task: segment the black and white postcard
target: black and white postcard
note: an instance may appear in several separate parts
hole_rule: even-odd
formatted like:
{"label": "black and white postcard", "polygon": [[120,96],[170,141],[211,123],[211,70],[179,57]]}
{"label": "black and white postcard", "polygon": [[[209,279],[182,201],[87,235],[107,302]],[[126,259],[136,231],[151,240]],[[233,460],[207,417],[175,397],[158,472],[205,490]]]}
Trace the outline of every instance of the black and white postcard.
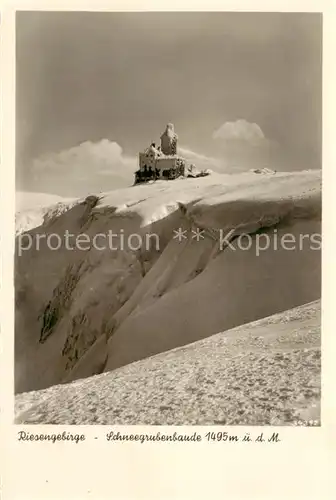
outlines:
{"label": "black and white postcard", "polygon": [[[13,95],[12,104],[13,163],[3,163],[4,172],[12,168],[13,212],[12,258],[4,272],[12,273],[13,293],[6,297],[14,320],[1,328],[12,348],[12,436],[20,463],[46,455],[36,487],[12,486],[10,498],[224,498],[226,489],[219,481],[228,464],[243,469],[227,478],[230,498],[279,498],[318,498],[318,478],[308,477],[306,485],[274,485],[267,471],[258,488],[251,471],[268,456],[267,467],[287,468],[288,481],[292,481],[291,444],[303,461],[298,467],[298,477],[310,476],[314,468],[306,462],[321,445],[324,421],[321,382],[322,224],[326,224],[322,210],[323,143],[323,10],[304,9],[304,1],[294,11],[237,9],[183,9],[159,8],[114,8],[112,1],[107,10],[23,8],[12,12]],[[57,471],[48,469],[57,457],[68,475],[75,453],[90,458],[103,452],[111,493],[89,477],[67,478],[69,489],[54,485]],[[200,464],[193,470],[201,484],[189,490],[178,486],[184,462],[192,455],[212,457],[216,479],[209,489],[202,483]],[[155,470],[156,495],[150,492],[150,479],[142,480],[138,469],[134,487],[119,484],[114,497],[113,486],[128,454],[130,477],[146,452]],[[175,471],[157,478],[164,455]],[[89,475],[89,467],[77,463],[75,474]],[[320,448],[314,461],[327,460]],[[327,487],[320,498],[330,498]]]}

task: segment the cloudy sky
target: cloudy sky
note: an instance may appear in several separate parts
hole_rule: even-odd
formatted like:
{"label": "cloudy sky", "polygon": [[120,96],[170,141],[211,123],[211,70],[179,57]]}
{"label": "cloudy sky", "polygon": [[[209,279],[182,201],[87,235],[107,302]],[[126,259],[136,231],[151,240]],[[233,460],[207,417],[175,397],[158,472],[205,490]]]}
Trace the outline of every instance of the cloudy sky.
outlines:
{"label": "cloudy sky", "polygon": [[182,148],[202,164],[212,160],[224,170],[254,167],[261,164],[284,170],[321,168],[321,56],[322,20],[319,14],[232,13],[56,13],[30,12],[17,15],[17,184],[19,189],[54,192],[70,195],[86,189],[89,182],[92,189],[119,184],[134,171],[135,155],[152,141],[157,141],[166,124],[173,121]]}

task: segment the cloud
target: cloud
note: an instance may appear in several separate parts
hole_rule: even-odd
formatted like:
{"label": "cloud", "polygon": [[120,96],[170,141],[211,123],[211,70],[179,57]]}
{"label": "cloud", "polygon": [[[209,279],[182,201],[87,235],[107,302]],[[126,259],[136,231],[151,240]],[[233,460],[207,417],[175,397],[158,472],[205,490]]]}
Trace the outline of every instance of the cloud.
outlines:
{"label": "cloud", "polygon": [[[134,172],[138,167],[138,158],[125,155],[120,145],[115,142],[104,139],[97,142],[86,141],[74,147],[55,153],[51,153],[38,158],[31,163],[29,179],[21,189],[27,191],[56,194],[63,197],[80,197],[85,195],[118,189],[131,186],[134,180]],[[210,169],[220,172],[226,170],[224,163],[219,159],[207,156],[193,151],[187,147],[180,147],[178,153],[190,163],[194,163],[198,169]]]}
{"label": "cloud", "polygon": [[213,139],[221,139],[227,141],[242,141],[247,143],[251,145],[257,145],[264,142],[266,140],[264,134],[259,125],[255,123],[251,123],[243,119],[240,119],[234,122],[226,122],[213,132]]}
{"label": "cloud", "polygon": [[235,121],[223,123],[220,127],[213,132],[212,137],[215,141],[213,143],[213,150],[215,155],[222,158],[228,170],[233,171],[245,171],[254,168],[269,168],[275,170],[283,170],[285,160],[284,153],[279,143],[266,137],[261,128],[257,123],[251,123],[244,119],[240,119]]}
{"label": "cloud", "polygon": [[111,190],[133,185],[133,174],[137,167],[137,158],[126,156],[118,143],[104,139],[98,142],[88,141],[69,149],[49,154],[34,160],[31,165],[31,174],[28,186],[24,186],[27,190],[53,193],[63,196],[82,196],[92,193]]}
{"label": "cloud", "polygon": [[193,151],[187,147],[178,147],[178,153],[187,160],[187,163],[193,163],[199,169],[212,169],[218,171],[224,171],[225,169],[223,163],[220,159],[212,157],[207,156]]}

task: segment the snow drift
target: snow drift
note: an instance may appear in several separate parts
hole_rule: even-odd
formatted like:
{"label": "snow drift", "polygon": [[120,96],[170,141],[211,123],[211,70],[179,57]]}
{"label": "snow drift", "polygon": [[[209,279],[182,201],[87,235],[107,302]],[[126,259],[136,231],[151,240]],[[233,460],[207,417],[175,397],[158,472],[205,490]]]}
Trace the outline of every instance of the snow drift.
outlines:
{"label": "snow drift", "polygon": [[320,300],[207,338],[107,373],[40,391],[21,394],[16,399],[16,423],[27,424],[49,424],[168,425],[301,425],[305,422],[320,426]]}
{"label": "snow drift", "polygon": [[[39,234],[63,236],[67,230],[75,235],[86,233],[91,242],[96,235],[110,230],[127,238],[131,234],[141,235],[143,242],[148,234],[156,234],[159,239],[159,249],[155,244],[143,245],[136,250],[129,248],[100,250],[92,246],[84,251],[79,249],[68,250],[63,246],[57,250],[51,250],[43,239],[38,250],[34,247],[16,257],[16,305],[15,380],[16,392],[30,391],[112,370],[133,362],[201,339],[229,329],[315,300],[320,297],[320,252],[318,246],[312,246],[310,236],[321,232],[321,173],[317,171],[302,172],[258,175],[251,173],[236,175],[214,175],[198,179],[183,179],[171,182],[160,181],[150,185],[142,185],[89,197],[61,214],[28,231],[32,238]],[[309,236],[291,250],[275,247],[275,241],[288,233],[299,243],[303,234]],[[256,255],[255,246],[260,234],[268,234],[270,247]],[[250,235],[252,244],[249,250],[239,249],[239,234]],[[188,236],[180,242],[174,237],[179,227]],[[229,234],[232,247],[221,243],[221,234]],[[198,231],[203,231],[201,239],[192,238]]]}

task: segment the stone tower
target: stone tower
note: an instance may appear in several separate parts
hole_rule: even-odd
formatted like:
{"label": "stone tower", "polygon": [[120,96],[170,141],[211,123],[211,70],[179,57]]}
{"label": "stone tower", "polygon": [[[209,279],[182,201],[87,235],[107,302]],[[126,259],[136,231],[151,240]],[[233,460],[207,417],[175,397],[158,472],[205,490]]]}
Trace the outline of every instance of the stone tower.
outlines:
{"label": "stone tower", "polygon": [[166,155],[176,155],[177,151],[177,143],[178,137],[176,133],[174,131],[174,126],[172,123],[168,123],[165,131],[161,136],[161,151]]}

